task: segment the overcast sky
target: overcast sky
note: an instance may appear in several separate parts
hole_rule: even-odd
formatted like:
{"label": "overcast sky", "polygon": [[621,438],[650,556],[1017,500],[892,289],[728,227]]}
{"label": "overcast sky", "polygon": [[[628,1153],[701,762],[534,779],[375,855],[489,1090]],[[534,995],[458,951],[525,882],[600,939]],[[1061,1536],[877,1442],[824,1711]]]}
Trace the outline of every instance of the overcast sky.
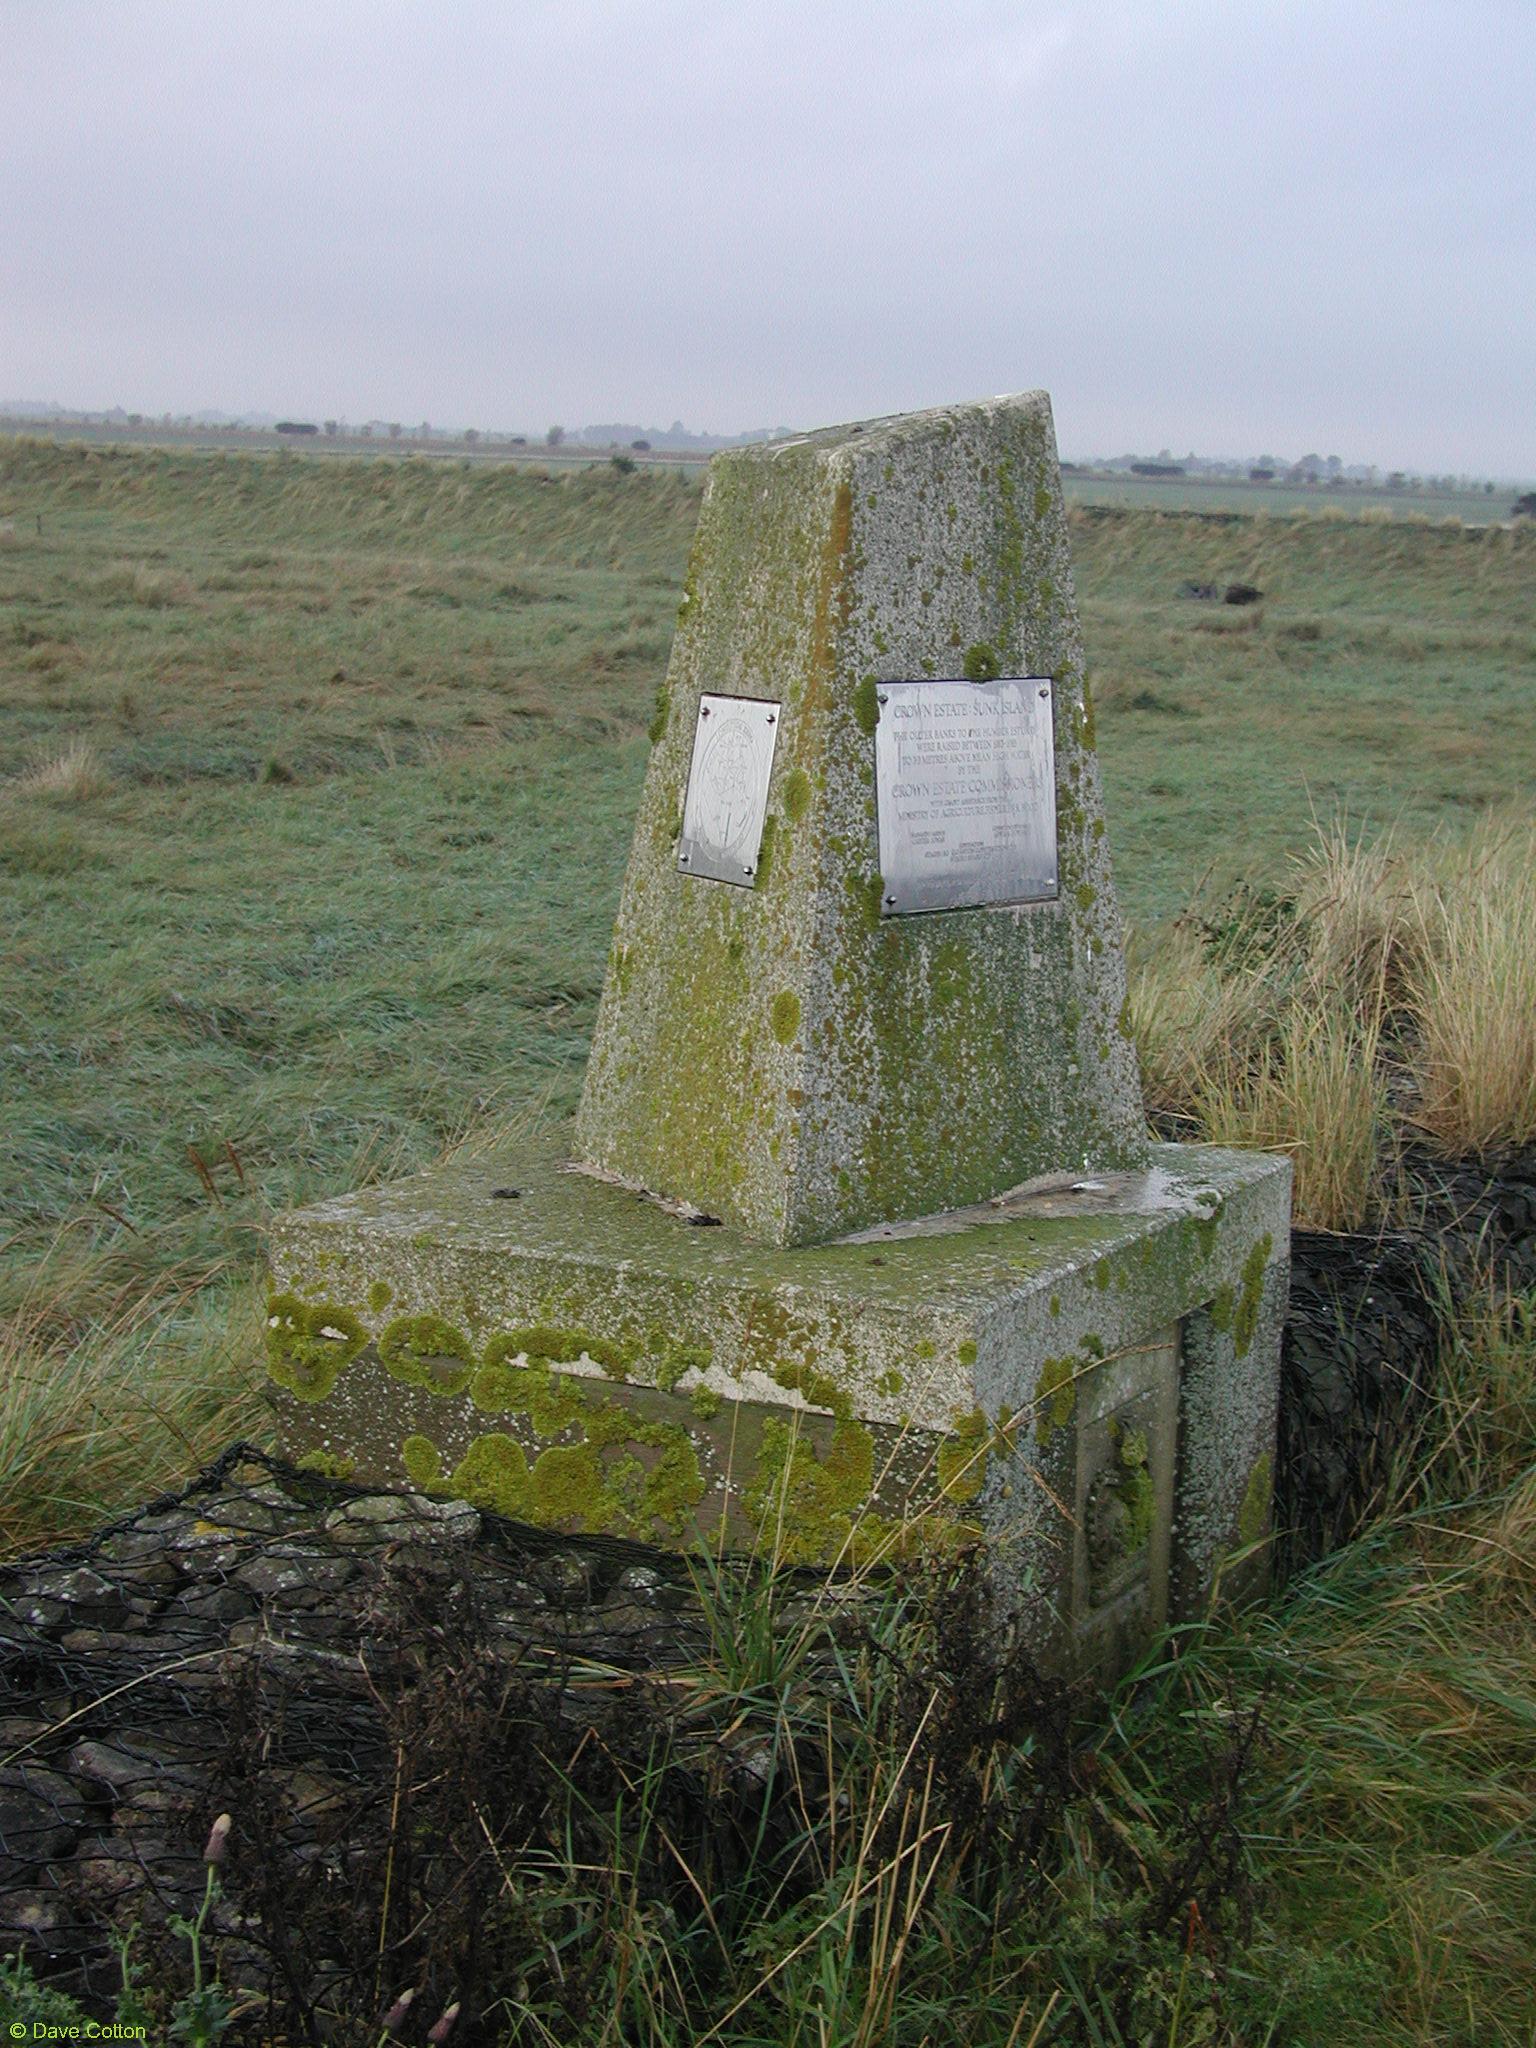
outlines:
{"label": "overcast sky", "polygon": [[1387,466],[1504,475],[1536,473],[1536,0],[620,0],[0,0],[0,397],[178,413],[207,407],[530,430],[611,420],[733,431],[779,423],[806,426],[1042,384],[1053,393],[1062,452],[1334,453]]}

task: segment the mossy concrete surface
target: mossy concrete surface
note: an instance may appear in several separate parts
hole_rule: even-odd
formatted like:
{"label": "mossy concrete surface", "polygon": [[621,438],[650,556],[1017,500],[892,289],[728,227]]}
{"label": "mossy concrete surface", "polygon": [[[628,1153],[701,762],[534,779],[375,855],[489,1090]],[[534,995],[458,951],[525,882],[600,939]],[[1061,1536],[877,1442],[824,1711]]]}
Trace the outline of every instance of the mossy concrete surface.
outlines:
{"label": "mossy concrete surface", "polygon": [[[534,1521],[686,1543],[726,1521],[728,1538],[823,1562],[981,1531],[1025,1625],[1060,1662],[1118,1663],[1161,1620],[1197,1613],[1235,1557],[1265,1533],[1268,1495],[1254,1476],[1272,1454],[1290,1167],[1270,1156],[1202,1147],[1152,1147],[1147,1166],[1078,1187],[1067,1178],[1010,1199],[801,1250],[755,1246],[729,1225],[707,1227],[569,1165],[557,1135],[505,1159],[457,1165],[289,1214],[275,1224],[268,1338],[287,1450],[375,1479],[429,1485]],[[1094,1620],[1110,1604],[1131,1623]]]}
{"label": "mossy concrete surface", "polygon": [[[711,466],[608,967],[576,1135],[580,1157],[660,1195],[689,1201],[763,1244],[818,1243],[862,1226],[982,1200],[1044,1171],[1133,1167],[1146,1151],[1138,1079],[1125,1022],[1123,965],[1049,400],[1039,392],[864,424],[717,456]],[[1059,901],[901,917],[882,917],[873,768],[880,680],[1034,674],[1054,679]],[[706,691],[782,704],[762,851],[751,889],[679,872],[677,843],[699,702]]]}

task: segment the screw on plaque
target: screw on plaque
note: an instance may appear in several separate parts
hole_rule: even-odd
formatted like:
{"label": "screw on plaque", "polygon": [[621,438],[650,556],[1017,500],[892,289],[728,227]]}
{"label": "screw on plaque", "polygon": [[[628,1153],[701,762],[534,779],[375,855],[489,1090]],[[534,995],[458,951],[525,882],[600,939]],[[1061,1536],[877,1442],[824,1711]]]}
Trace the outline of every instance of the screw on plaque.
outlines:
{"label": "screw on plaque", "polygon": [[755,874],[755,867],[751,865],[746,865],[743,871],[746,876],[750,877]]}
{"label": "screw on plaque", "polygon": [[690,863],[690,856],[686,853],[680,853],[679,858],[679,865],[685,865]]}
{"label": "screw on plaque", "polygon": [[709,706],[705,705],[700,705],[700,718],[708,718],[711,714],[711,710]]}
{"label": "screw on plaque", "polygon": [[877,692],[877,702],[882,705],[889,703],[889,698],[888,693]]}
{"label": "screw on plaque", "polygon": [[772,725],[776,723],[775,715],[771,712],[766,715],[765,724]]}
{"label": "screw on plaque", "polygon": [[1038,693],[1041,699],[1049,698],[1050,693],[1049,686],[1042,686]]}
{"label": "screw on plaque", "polygon": [[893,894],[887,894],[884,899],[886,906],[895,906],[897,899]]}

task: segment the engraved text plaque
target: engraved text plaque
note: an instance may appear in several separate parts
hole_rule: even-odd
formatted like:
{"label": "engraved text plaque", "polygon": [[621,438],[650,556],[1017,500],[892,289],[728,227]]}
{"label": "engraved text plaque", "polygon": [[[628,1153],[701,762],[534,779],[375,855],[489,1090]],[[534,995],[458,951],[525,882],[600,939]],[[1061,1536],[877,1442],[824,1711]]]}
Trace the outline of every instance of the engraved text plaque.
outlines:
{"label": "engraved text plaque", "polygon": [[745,887],[753,886],[760,850],[781,707],[780,703],[706,693],[701,697],[685,800],[678,858],[679,871]]}
{"label": "engraved text plaque", "polygon": [[990,681],[895,681],[877,685],[879,716],[875,739],[877,814],[883,915],[1052,900],[1058,895],[1052,683],[1049,678],[1006,678]]}

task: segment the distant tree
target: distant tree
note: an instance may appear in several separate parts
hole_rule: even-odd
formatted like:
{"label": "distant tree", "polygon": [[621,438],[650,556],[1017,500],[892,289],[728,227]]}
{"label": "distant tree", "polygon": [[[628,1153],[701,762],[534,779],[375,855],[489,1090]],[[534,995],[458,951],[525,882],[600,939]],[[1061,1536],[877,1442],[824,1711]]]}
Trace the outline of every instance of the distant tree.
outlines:
{"label": "distant tree", "polygon": [[398,422],[391,422],[388,426],[388,432],[390,440],[398,440],[402,435],[402,424]]}
{"label": "distant tree", "polygon": [[1517,499],[1512,507],[1512,516],[1516,518],[1525,518],[1536,519],[1536,491],[1523,494]]}
{"label": "distant tree", "polygon": [[140,413],[134,412],[127,415],[127,421],[130,426],[136,428],[142,426],[144,421],[144,416]]}
{"label": "distant tree", "polygon": [[1494,484],[1491,480],[1486,482],[1483,487],[1485,495],[1493,495],[1495,488]]}
{"label": "distant tree", "polygon": [[339,430],[339,422],[334,419],[324,421],[324,434],[331,439],[337,437]]}
{"label": "distant tree", "polygon": [[565,441],[566,431],[562,425],[551,425],[548,429],[545,436],[546,445],[552,448],[557,448]]}
{"label": "distant tree", "polygon": [[510,438],[509,445],[522,447],[527,445],[526,437],[521,435],[515,435]]}
{"label": "distant tree", "polygon": [[650,452],[651,444],[648,439],[640,438],[632,441],[630,445],[632,450],[639,452]]}
{"label": "distant tree", "polygon": [[1407,478],[1404,472],[1394,471],[1388,474],[1385,484],[1385,488],[1390,491],[1403,491],[1407,486]]}
{"label": "distant tree", "polygon": [[467,428],[464,432],[463,438],[466,445],[473,446],[480,442],[481,436],[479,429]]}
{"label": "distant tree", "polygon": [[1250,480],[1258,482],[1266,482],[1274,479],[1275,472],[1273,468],[1262,466],[1255,466],[1250,468],[1248,473]]}
{"label": "distant tree", "polygon": [[626,475],[633,474],[638,466],[632,456],[621,452],[613,454],[610,460],[613,468],[619,475]]}
{"label": "distant tree", "polygon": [[312,422],[280,421],[276,424],[276,432],[282,435],[303,437],[316,435],[320,429]]}

